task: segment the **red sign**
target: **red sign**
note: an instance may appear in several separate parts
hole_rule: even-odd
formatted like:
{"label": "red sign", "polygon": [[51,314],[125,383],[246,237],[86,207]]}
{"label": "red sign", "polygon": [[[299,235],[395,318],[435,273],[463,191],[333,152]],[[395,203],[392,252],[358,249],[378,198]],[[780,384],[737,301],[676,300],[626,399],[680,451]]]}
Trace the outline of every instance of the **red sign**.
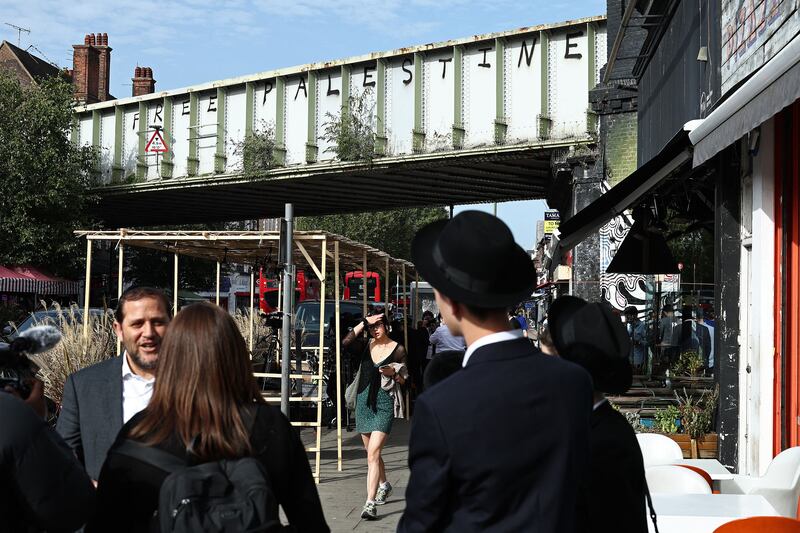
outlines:
{"label": "red sign", "polygon": [[163,153],[168,152],[168,148],[159,130],[154,130],[145,148],[145,152],[159,153]]}

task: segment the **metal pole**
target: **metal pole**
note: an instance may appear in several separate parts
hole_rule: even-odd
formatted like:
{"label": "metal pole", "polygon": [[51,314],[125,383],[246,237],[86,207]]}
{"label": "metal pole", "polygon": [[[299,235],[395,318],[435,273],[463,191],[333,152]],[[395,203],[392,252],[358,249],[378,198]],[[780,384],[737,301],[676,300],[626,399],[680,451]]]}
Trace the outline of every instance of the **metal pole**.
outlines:
{"label": "metal pole", "polygon": [[89,330],[89,312],[90,298],[91,276],[92,245],[92,241],[87,238],[86,269],[86,274],[84,292],[84,304],[83,327],[84,340],[88,340]]}
{"label": "metal pole", "polygon": [[174,255],[174,284],[173,307],[173,315],[178,314],[178,281],[179,263],[179,259],[177,251]]}
{"label": "metal pole", "polygon": [[366,249],[363,253],[362,274],[362,290],[363,312],[363,316],[366,317],[367,315],[367,303],[368,299],[367,292],[367,253]]}
{"label": "metal pole", "polygon": [[[388,320],[389,316],[389,299],[390,301],[389,294],[390,291],[389,286],[389,260],[388,256],[385,260],[385,273],[384,277],[385,283],[385,314]],[[398,304],[399,302],[399,295],[398,297]]]}
{"label": "metal pole", "polygon": [[[406,301],[403,311],[404,333],[404,347],[407,354],[408,352],[408,305]],[[405,402],[406,404],[405,415],[406,420],[410,418],[410,395],[407,387],[405,393]],[[407,287],[406,272],[406,265],[402,263],[402,275],[403,287]]]}
{"label": "metal pole", "polygon": [[[121,297],[123,290],[123,276],[124,254],[124,244],[120,241],[118,248],[118,292],[117,290],[118,302]],[[121,339],[117,338],[117,356],[121,355]]]}
{"label": "metal pole", "polygon": [[337,239],[334,243],[334,279],[335,287],[334,291],[335,303],[335,345],[336,367],[336,409],[337,431],[337,457],[338,471],[342,472],[342,425],[341,420],[342,414],[341,397],[342,399],[341,347],[340,303],[339,242]]}
{"label": "metal pole", "polygon": [[220,290],[221,270],[221,266],[220,261],[216,261],[216,297],[215,299],[216,305],[220,305]]}
{"label": "metal pole", "polygon": [[255,317],[254,308],[254,269],[255,268],[251,267],[250,272],[250,302],[249,325],[249,347],[251,359],[252,359],[252,354],[254,342],[254,321]]}
{"label": "metal pole", "polygon": [[285,243],[286,263],[283,276],[283,310],[284,316],[281,337],[281,410],[285,416],[289,417],[290,383],[289,379],[290,367],[290,348],[293,311],[292,307],[293,283],[293,205],[288,202],[285,206],[286,233],[284,237]]}

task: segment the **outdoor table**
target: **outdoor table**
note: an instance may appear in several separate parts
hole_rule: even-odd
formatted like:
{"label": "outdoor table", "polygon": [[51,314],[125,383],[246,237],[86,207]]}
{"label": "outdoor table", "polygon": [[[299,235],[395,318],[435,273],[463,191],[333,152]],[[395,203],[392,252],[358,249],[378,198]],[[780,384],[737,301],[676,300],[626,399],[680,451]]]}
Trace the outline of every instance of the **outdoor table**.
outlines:
{"label": "outdoor table", "polygon": [[728,480],[733,479],[733,475],[716,459],[684,459],[673,464],[683,464],[700,468],[709,474],[712,480],[716,482],[723,480]]}
{"label": "outdoor table", "polygon": [[[754,516],[778,516],[777,512],[762,495],[700,494],[656,494],[652,494],[653,505],[657,515],[657,521],[660,533],[712,533],[718,526],[733,520]],[[648,527],[650,532],[654,531],[652,524],[648,517]]]}

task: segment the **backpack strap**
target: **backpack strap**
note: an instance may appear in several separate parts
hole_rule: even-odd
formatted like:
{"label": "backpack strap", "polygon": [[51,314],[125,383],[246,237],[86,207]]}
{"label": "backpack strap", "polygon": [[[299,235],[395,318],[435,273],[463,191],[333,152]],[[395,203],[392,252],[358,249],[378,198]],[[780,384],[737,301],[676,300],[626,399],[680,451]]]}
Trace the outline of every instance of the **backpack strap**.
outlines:
{"label": "backpack strap", "polygon": [[168,473],[187,466],[185,461],[168,452],[152,446],[148,446],[140,442],[130,439],[124,439],[114,450],[114,452],[140,461],[155,467]]}

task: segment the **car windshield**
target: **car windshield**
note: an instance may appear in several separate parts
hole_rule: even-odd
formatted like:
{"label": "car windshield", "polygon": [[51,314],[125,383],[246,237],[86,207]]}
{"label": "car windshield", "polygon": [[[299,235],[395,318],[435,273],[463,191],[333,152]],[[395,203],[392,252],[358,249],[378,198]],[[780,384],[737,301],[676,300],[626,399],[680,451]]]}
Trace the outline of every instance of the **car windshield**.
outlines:
{"label": "car windshield", "polygon": [[[295,324],[295,329],[303,329],[309,331],[319,330],[319,302],[302,302],[297,306]],[[354,317],[362,317],[362,306],[354,305],[350,303],[340,302],[340,317],[348,313]],[[325,318],[324,329],[328,328],[331,320],[335,312],[335,301],[326,301],[325,310]]]}
{"label": "car windshield", "polygon": [[[83,313],[82,309],[71,312],[50,310],[51,311],[39,311],[32,313],[11,332],[8,337],[11,341],[17,337],[23,332],[37,325],[52,325],[60,328],[63,320],[70,324],[74,321],[82,321]],[[103,312],[96,309],[90,309],[90,316],[98,316]]]}

